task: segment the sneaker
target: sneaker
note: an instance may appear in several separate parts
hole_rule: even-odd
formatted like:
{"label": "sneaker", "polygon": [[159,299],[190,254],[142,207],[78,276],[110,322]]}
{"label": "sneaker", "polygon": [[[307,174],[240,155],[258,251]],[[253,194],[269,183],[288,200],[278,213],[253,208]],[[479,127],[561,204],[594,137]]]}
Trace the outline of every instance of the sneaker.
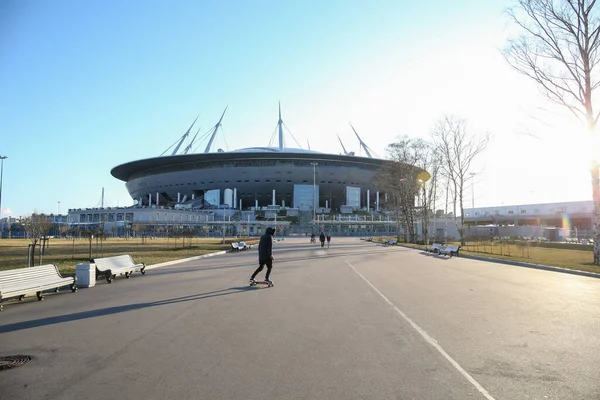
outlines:
{"label": "sneaker", "polygon": [[256,280],[252,278],[250,278],[249,283],[251,284],[255,284],[256,282]]}
{"label": "sneaker", "polygon": [[273,281],[267,278],[263,281],[266,283],[270,283],[268,284],[273,283]]}

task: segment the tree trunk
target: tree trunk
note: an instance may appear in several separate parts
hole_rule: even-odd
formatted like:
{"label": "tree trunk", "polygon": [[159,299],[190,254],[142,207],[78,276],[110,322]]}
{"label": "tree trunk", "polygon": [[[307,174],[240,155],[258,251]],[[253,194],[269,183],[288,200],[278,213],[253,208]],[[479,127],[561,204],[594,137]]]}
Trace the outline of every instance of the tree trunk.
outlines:
{"label": "tree trunk", "polygon": [[600,173],[599,166],[598,162],[593,162],[590,170],[592,179],[593,200],[594,206],[594,237],[593,241],[594,253],[594,265],[600,265]]}

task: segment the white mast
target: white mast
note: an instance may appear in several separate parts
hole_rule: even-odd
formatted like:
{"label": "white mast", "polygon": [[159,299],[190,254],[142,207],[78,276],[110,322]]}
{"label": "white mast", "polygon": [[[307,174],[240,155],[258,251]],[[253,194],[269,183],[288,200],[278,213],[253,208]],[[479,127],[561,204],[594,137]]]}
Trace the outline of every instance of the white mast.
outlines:
{"label": "white mast", "polygon": [[284,151],[285,146],[284,142],[283,129],[282,130],[283,122],[281,116],[281,106],[279,101],[279,118],[278,122],[279,142],[279,151]]}
{"label": "white mast", "polygon": [[204,153],[209,153],[213,142],[219,127],[221,126],[221,123],[226,111],[228,107],[227,105],[220,119],[217,123],[213,128],[214,130],[208,143],[205,149]]}
{"label": "white mast", "polygon": [[338,139],[341,145],[343,150],[343,154],[346,155],[348,155],[348,152],[346,150],[344,145],[339,136],[339,134],[337,134]]}
{"label": "white mast", "polygon": [[373,158],[369,150],[369,148],[362,140],[350,122],[350,125],[353,130],[359,141],[360,146],[364,149],[369,158]]}
{"label": "white mast", "polygon": [[182,137],[180,141],[176,147],[171,155],[176,155],[180,147],[185,139],[189,134],[190,131],[194,125],[197,120],[199,116],[200,115],[198,115],[190,127],[187,131]]}

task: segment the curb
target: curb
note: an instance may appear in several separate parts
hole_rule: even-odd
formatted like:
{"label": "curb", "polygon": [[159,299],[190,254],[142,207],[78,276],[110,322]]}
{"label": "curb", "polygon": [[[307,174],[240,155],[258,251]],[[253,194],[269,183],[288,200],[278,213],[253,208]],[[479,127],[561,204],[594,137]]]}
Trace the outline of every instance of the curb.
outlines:
{"label": "curb", "polygon": [[174,260],[156,264],[146,266],[146,269],[149,270],[153,269],[172,265],[189,261],[193,261],[196,260],[210,257],[218,255],[226,254],[228,252],[226,251],[220,251],[218,252],[210,253],[199,256],[192,257],[183,259]]}
{"label": "curb", "polygon": [[[460,255],[459,259],[460,258],[472,259],[481,261],[485,261],[499,263],[509,265],[556,272],[564,273],[595,278],[600,280],[600,273],[597,273],[585,271],[570,269],[552,266],[523,262],[495,258],[472,255]],[[425,251],[423,249],[400,245],[402,247],[421,251]]]}

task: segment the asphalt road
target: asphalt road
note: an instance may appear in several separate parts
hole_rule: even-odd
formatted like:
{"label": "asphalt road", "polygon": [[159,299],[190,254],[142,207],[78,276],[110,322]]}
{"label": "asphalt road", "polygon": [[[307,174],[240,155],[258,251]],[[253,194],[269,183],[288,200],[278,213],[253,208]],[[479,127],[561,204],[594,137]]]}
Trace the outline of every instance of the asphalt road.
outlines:
{"label": "asphalt road", "polygon": [[274,288],[248,287],[248,279],[257,264],[257,250],[212,257],[149,270],[144,276],[136,274],[130,279],[118,278],[112,285],[102,281],[92,288],[47,295],[42,303],[33,298],[6,304],[0,316],[0,356],[31,355],[33,361],[20,367],[0,372],[0,399],[379,399],[541,399],[600,399],[600,280],[592,278],[467,259],[439,257],[400,247],[385,247],[352,239],[333,238],[331,249],[308,244],[308,237],[275,243]]}

